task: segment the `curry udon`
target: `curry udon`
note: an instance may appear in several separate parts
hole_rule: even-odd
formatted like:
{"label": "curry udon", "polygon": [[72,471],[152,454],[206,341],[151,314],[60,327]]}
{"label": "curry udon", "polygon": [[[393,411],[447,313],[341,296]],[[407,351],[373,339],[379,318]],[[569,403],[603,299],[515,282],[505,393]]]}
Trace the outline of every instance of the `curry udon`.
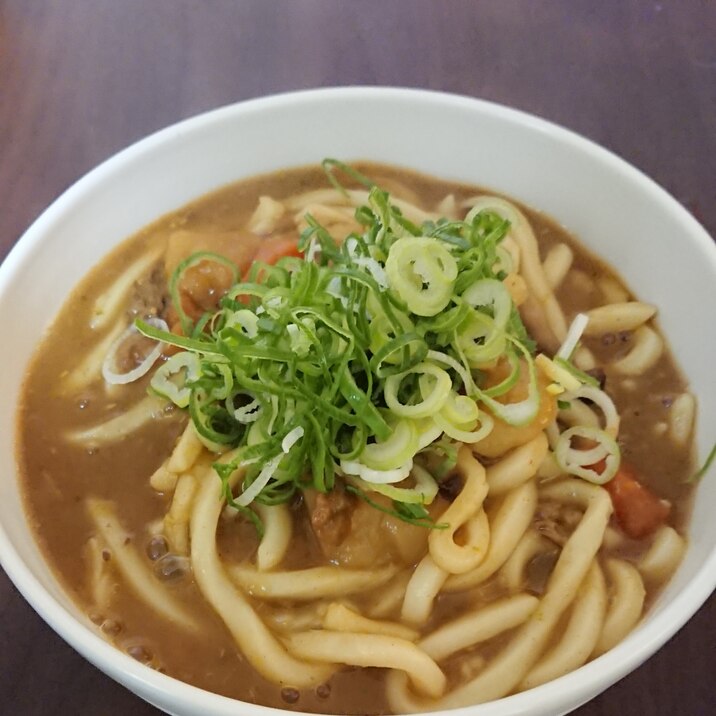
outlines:
{"label": "curry udon", "polygon": [[103,637],[146,665],[208,690],[250,702],[325,713],[398,713],[454,707],[491,700],[550,681],[605,652],[628,634],[680,561],[685,545],[695,405],[653,319],[656,308],[635,300],[617,276],[549,218],[484,191],[377,164],[358,164],[359,173],[331,162],[321,167],[282,171],[228,186],[165,217],[125,242],[89,274],[64,305],[29,368],[19,418],[18,454],[28,510],[50,563]]}

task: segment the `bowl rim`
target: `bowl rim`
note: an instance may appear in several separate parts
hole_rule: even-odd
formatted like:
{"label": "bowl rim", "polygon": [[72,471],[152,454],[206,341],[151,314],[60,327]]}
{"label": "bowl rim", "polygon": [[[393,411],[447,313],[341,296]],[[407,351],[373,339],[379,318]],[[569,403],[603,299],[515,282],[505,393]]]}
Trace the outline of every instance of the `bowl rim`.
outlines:
{"label": "bowl rim", "polygon": [[[150,149],[175,142],[188,134],[205,131],[213,125],[231,121],[236,116],[290,109],[301,104],[359,98],[374,101],[417,100],[454,109],[464,109],[519,125],[528,130],[549,135],[582,154],[635,182],[689,231],[689,238],[710,258],[711,268],[716,276],[716,245],[702,225],[673,197],[652,179],[612,151],[573,131],[540,117],[483,99],[432,90],[397,87],[347,86],[292,91],[241,101],[195,115],[152,133],[107,158],[71,185],[40,214],[13,246],[0,266],[0,303],[12,277],[25,259],[41,244],[52,225],[81,201],[86,190],[110,180],[112,176]],[[576,670],[536,688],[494,701],[455,709],[453,713],[509,716],[523,713],[526,706],[537,701],[557,709],[571,709],[586,701],[636,668],[656,651],[686,623],[716,589],[716,550],[715,546],[685,587],[641,629],[634,632],[610,651]],[[171,701],[216,714],[235,713],[237,704],[259,716],[282,716],[287,712],[283,709],[252,704],[207,691],[146,667],[108,643],[56,601],[20,557],[0,522],[0,564],[23,597],[56,633],[98,668],[152,703],[162,695],[171,695]],[[54,578],[64,593],[65,588],[55,573]],[[19,490],[17,469],[13,477]]]}

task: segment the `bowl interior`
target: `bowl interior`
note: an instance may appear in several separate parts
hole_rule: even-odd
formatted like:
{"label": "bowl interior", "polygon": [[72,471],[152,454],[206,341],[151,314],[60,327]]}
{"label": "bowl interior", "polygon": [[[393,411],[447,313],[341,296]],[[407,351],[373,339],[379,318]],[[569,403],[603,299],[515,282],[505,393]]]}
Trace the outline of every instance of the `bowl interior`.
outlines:
{"label": "bowl interior", "polygon": [[[98,168],[68,191],[33,225],[0,269],[0,333],[12,348],[4,357],[0,385],[4,399],[0,414],[0,552],[7,571],[31,603],[66,638],[105,670],[126,669],[125,679],[154,701],[167,677],[127,667],[125,658],[96,655],[99,642],[69,617],[81,618],[44,562],[23,514],[14,461],[15,410],[25,368],[40,336],[71,288],[111,247],[157,217],[217,187],[240,178],[285,167],[318,162],[325,157],[378,160],[492,188],[551,215],[617,269],[638,296],[659,306],[660,322],[700,404],[696,438],[702,460],[716,435],[716,404],[710,360],[716,353],[716,338],[707,309],[716,304],[716,247],[699,225],[655,184],[614,156],[571,133],[522,114],[473,100],[416,91],[348,89],[280,96],[229,107],[182,123],[140,142]],[[714,587],[716,527],[708,506],[716,503],[716,483],[713,472],[700,486],[693,516],[689,551],[683,564],[642,625],[615,651],[561,681],[562,696],[549,684],[539,690],[556,710],[575,706],[639,664],[694,612]],[[518,713],[510,708],[493,706],[483,713]],[[529,713],[540,714],[540,698],[531,699]],[[228,713],[216,698],[209,713]],[[520,708],[529,702],[518,696],[505,699]],[[178,708],[162,697],[164,708]]]}

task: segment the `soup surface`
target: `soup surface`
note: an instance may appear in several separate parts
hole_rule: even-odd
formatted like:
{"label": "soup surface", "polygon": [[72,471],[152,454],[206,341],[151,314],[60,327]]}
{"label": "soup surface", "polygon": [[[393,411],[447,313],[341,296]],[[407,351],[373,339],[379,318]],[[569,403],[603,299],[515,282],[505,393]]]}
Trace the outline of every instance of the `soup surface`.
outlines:
{"label": "soup surface", "polygon": [[[265,705],[324,713],[388,713],[490,700],[556,678],[612,646],[632,629],[681,558],[689,507],[694,403],[646,304],[637,303],[617,275],[547,216],[488,196],[485,191],[367,162],[356,167],[387,191],[413,225],[431,222],[415,234],[434,232],[438,216],[460,223],[478,203],[500,237],[497,276],[535,343],[526,352],[484,354],[492,334],[471,327],[475,361],[458,354],[464,320],[451,344],[434,328],[395,349],[408,359],[421,339],[469,370],[479,393],[512,382],[480,402],[480,418],[463,404],[472,391],[451,363],[443,366],[452,383],[453,410],[470,414],[419,437],[407,476],[388,480],[393,464],[335,457],[335,487],[324,494],[314,481],[273,483],[278,499],[224,507],[220,479],[210,465],[240,441],[217,443],[197,433],[186,409],[147,391],[158,369],[183,351],[168,346],[146,374],[124,383],[156,345],[126,328],[137,318],[162,318],[177,336],[217,309],[228,290],[242,337],[271,312],[256,311],[263,294],[231,293],[232,269],[207,253],[181,264],[199,250],[229,258],[251,285],[270,286],[275,268],[246,274],[254,260],[291,270],[315,245],[296,247],[308,213],[337,240],[368,230],[353,218],[367,198],[350,176],[344,179],[352,194],[339,194],[318,167],[282,171],[233,184],[162,218],[122,244],[82,281],[58,315],[29,368],[18,420],[18,455],[28,511],[48,561],[103,636],[129,655],[176,678],[220,694]],[[419,245],[414,243],[403,301],[412,290],[424,305],[440,285]],[[301,429],[279,435],[285,461],[308,435],[302,410],[328,421],[321,405],[282,397]],[[251,403],[261,393],[260,380],[253,392],[234,387],[230,400],[242,431],[262,423]],[[400,408],[415,408],[422,398],[405,398],[410,385],[427,401],[440,378],[415,377],[413,364],[396,390]],[[236,499],[262,476],[250,456],[223,483]],[[516,426],[501,418],[500,405],[528,404],[531,386],[536,390],[535,412]],[[578,331],[564,363],[552,359],[569,338],[564,329],[581,313],[590,321]],[[387,258],[375,254],[356,264],[377,282],[390,269]],[[480,302],[490,331],[497,322],[500,292]],[[431,416],[390,418],[393,434]],[[300,356],[305,344],[279,336],[274,344]],[[186,388],[191,365],[164,383]],[[430,315],[442,315],[462,301],[454,289],[445,305]],[[365,299],[369,318],[377,325],[381,311]],[[406,312],[415,325],[427,319],[421,309]],[[410,504],[386,485],[422,498]],[[181,312],[169,296],[173,272]],[[387,399],[373,392],[373,400],[385,416]],[[367,437],[366,451],[386,441]],[[422,474],[435,489],[418,490]],[[265,531],[261,539],[252,515],[258,515]],[[434,411],[447,416],[444,400]],[[369,360],[381,348],[366,348]]]}

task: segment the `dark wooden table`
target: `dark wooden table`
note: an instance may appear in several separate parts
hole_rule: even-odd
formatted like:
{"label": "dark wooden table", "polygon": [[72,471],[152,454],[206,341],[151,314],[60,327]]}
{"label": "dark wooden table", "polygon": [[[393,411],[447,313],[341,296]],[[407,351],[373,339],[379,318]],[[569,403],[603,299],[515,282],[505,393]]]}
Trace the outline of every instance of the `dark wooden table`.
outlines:
{"label": "dark wooden table", "polygon": [[[716,2],[710,0],[643,2],[636,0],[495,0],[487,2],[472,0],[251,0],[0,0],[0,259],[39,213],[67,186],[100,161],[144,135],[187,116],[237,100],[298,88],[356,84],[413,86],[451,91],[505,103],[571,127],[622,155],[672,192],[716,236]],[[0,713],[16,716],[147,714],[159,713],[101,674],[66,646],[32,611],[0,571]],[[716,601],[713,597],[685,628],[644,666],[576,713],[582,716],[629,714],[705,716],[716,713],[715,651]]]}

